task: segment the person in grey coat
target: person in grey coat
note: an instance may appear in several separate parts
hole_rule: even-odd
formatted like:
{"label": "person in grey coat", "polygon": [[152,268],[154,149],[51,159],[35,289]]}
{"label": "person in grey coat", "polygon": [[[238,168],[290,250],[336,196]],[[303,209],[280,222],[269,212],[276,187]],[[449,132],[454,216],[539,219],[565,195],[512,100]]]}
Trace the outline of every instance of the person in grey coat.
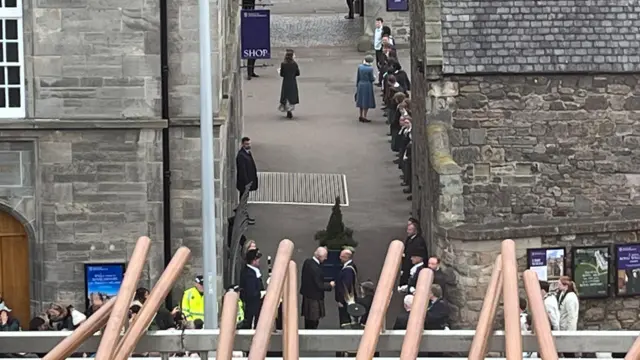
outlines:
{"label": "person in grey coat", "polygon": [[299,103],[299,95],[297,83],[297,78],[300,74],[299,66],[295,61],[294,51],[291,49],[287,49],[284,60],[281,64],[279,71],[280,75],[283,78],[282,83],[279,110],[282,112],[286,112],[286,117],[290,119],[294,116],[292,113],[295,108],[295,105]]}
{"label": "person in grey coat", "polygon": [[372,122],[367,117],[368,109],[375,109],[375,97],[373,84],[375,80],[373,64],[374,60],[373,55],[366,55],[363,63],[358,66],[356,92],[355,97],[356,105],[359,109],[359,122]]}

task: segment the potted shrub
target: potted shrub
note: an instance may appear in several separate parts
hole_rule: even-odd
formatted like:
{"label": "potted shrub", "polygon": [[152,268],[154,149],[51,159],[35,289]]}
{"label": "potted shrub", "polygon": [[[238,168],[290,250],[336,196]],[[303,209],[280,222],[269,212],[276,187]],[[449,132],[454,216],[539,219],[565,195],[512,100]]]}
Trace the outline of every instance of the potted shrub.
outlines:
{"label": "potted shrub", "polygon": [[340,204],[340,197],[336,197],[326,229],[320,230],[315,234],[315,238],[318,242],[320,246],[325,246],[328,250],[328,258],[323,264],[323,272],[326,281],[331,281],[335,279],[340,270],[342,265],[339,258],[340,251],[348,247],[355,248],[358,244],[353,238],[353,230],[344,225]]}

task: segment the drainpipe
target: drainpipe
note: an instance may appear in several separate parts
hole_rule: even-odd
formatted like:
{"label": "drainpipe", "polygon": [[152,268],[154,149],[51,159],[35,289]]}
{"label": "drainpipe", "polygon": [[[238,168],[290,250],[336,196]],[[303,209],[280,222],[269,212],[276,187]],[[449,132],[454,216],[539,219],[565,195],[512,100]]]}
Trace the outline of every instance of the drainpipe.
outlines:
{"label": "drainpipe", "polygon": [[[163,213],[164,265],[166,269],[172,257],[171,228],[171,178],[170,155],[170,146],[169,125],[170,121],[169,106],[169,71],[168,38],[168,5],[167,0],[160,0],[160,48],[161,70],[161,114],[162,118],[167,120],[167,127],[162,130],[162,152],[163,174]],[[173,308],[171,291],[165,300],[167,309]]]}

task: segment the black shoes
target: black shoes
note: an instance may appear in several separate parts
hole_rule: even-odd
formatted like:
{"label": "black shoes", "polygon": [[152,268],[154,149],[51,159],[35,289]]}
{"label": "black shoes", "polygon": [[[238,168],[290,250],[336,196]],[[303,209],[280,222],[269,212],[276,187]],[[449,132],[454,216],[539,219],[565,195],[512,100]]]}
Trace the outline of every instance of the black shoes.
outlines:
{"label": "black shoes", "polygon": [[291,111],[287,111],[286,116],[286,118],[291,119],[293,118],[293,115]]}
{"label": "black shoes", "polygon": [[411,194],[411,188],[407,187],[408,188],[403,189],[403,193],[406,194]]}
{"label": "black shoes", "polygon": [[372,120],[367,119],[364,117],[359,117],[359,122],[368,123],[372,122],[370,121]]}

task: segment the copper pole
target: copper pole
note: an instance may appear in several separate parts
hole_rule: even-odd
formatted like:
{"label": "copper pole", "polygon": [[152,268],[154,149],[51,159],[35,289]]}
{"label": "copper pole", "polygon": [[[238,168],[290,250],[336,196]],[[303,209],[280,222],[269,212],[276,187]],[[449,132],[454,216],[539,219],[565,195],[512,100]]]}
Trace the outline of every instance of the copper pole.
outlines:
{"label": "copper pole", "polygon": [[180,275],[190,256],[191,251],[185,247],[180,247],[176,252],[154,287],[152,289],[148,298],[137,315],[136,319],[128,329],[117,348],[113,357],[114,360],[126,360],[134,350],[136,345],[147,329],[157,312],[159,308]]}
{"label": "copper pole", "polygon": [[558,360],[558,355],[551,330],[551,325],[545,307],[538,278],[536,273],[530,270],[526,270],[523,275],[524,286],[528,299],[528,304],[532,317],[532,323],[538,343],[540,358],[544,360]]}
{"label": "copper pole", "polygon": [[427,316],[427,308],[434,273],[431,269],[422,269],[419,273],[413,300],[401,351],[400,360],[416,360],[418,353],[424,329],[425,320]]}
{"label": "copper pole", "polygon": [[283,360],[299,360],[298,318],[297,267],[295,261],[290,261],[288,267],[288,271],[284,288],[283,301]]}
{"label": "copper pole", "polygon": [[380,278],[369,313],[366,326],[357,351],[356,360],[371,360],[375,353],[379,337],[383,324],[394,286],[399,270],[404,248],[403,242],[399,240],[393,240],[389,246],[383,266]]}
{"label": "copper pole", "polygon": [[[268,349],[278,307],[281,299],[289,262],[292,256],[294,248],[293,242],[287,239],[283,239],[279,244],[275,259],[270,282],[265,296],[256,328],[255,334],[252,341],[249,353],[248,360],[264,360]],[[115,359],[119,360],[125,359]]]}
{"label": "copper pole", "polygon": [[502,270],[502,259],[500,253],[496,258],[490,282],[485,295],[474,337],[470,349],[468,357],[469,360],[483,360],[486,355],[490,336],[491,336],[496,313],[499,302],[503,283]]}
{"label": "copper pole", "polygon": [[217,360],[232,360],[234,342],[236,331],[238,304],[239,293],[233,291],[229,291],[224,295],[222,311],[220,323],[219,337],[217,346],[216,357]]}
{"label": "copper pole", "polygon": [[624,359],[625,360],[640,360],[640,337],[638,337],[638,338],[634,343],[627,353]]}
{"label": "copper pole", "polygon": [[119,337],[126,320],[130,306],[145,264],[151,241],[148,237],[142,236],[138,240],[132,254],[120,288],[118,292],[118,296],[102,336],[95,358],[97,360],[110,360],[118,343]]}
{"label": "copper pole", "polygon": [[116,298],[112,298],[105,303],[91,316],[81,323],[79,327],[59,343],[43,357],[43,360],[62,360],[67,358],[79,348],[86,340],[92,336],[103,327],[104,327],[115,304]]}
{"label": "copper pole", "polygon": [[509,239],[503,241],[501,248],[503,267],[503,304],[505,328],[505,351],[507,360],[522,360],[522,341],[520,325],[520,316],[518,286],[518,276],[515,244],[513,240]]}

